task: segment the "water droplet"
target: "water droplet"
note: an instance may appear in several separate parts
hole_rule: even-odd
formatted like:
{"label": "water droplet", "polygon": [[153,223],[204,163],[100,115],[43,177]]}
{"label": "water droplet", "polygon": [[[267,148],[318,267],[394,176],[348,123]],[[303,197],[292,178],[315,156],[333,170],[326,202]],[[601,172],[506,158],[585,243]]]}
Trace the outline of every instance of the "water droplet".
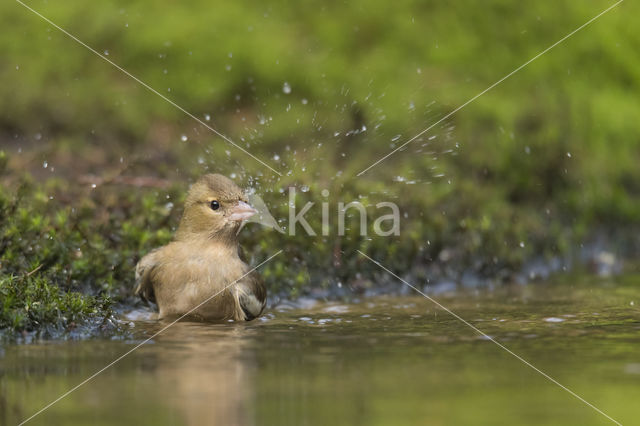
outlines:
{"label": "water droplet", "polygon": [[289,83],[285,81],[283,85],[282,91],[286,94],[290,94],[292,90],[290,85]]}

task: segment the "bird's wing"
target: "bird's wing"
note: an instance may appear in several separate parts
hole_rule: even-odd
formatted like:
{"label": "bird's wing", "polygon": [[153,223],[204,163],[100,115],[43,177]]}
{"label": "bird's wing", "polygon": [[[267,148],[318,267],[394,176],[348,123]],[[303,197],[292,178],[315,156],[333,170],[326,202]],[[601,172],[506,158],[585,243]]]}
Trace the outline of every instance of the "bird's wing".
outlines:
{"label": "bird's wing", "polygon": [[237,284],[238,300],[245,315],[245,320],[249,321],[259,316],[262,312],[266,304],[266,288],[261,276],[255,271],[254,271],[248,275],[242,281]]}
{"label": "bird's wing", "polygon": [[156,303],[152,279],[152,273],[157,264],[158,249],[156,249],[147,254],[138,262],[135,272],[136,283],[135,294],[142,298],[144,300]]}

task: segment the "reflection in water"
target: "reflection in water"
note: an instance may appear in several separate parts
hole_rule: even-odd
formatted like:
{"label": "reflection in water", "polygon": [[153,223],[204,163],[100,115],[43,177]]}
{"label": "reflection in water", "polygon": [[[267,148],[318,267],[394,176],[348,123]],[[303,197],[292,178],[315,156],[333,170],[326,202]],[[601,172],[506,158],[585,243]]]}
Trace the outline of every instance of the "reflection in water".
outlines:
{"label": "reflection in water", "polygon": [[[251,367],[255,362],[247,349],[247,341],[252,333],[242,325],[236,324],[215,325],[203,323],[179,322],[155,338],[155,343],[140,349],[142,355],[152,360],[150,371],[156,378],[158,387],[167,391],[165,398],[168,403],[181,413],[186,425],[201,425],[205,423],[228,425],[249,424],[250,404],[253,398]],[[155,345],[162,345],[162,351],[156,350]],[[167,325],[159,322],[158,328]],[[157,330],[150,330],[151,334]]]}
{"label": "reflection in water", "polygon": [[[352,304],[319,303],[300,309],[275,309],[259,320],[246,324],[218,324],[179,322],[30,422],[34,425],[254,425],[523,424],[607,424],[606,419],[424,299],[383,297]],[[440,302],[624,424],[632,424],[639,414],[640,379],[640,290],[634,282],[630,285],[535,286],[515,287],[486,292],[477,291],[437,295]],[[165,323],[138,319],[134,323],[135,340],[94,340],[12,345],[0,349],[0,424],[16,424],[162,328]]]}

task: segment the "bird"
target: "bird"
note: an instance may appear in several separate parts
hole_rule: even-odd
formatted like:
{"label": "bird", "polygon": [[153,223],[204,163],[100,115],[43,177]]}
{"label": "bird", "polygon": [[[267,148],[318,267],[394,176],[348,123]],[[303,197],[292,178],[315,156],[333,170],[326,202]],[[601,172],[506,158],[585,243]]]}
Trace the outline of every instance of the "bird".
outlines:
{"label": "bird", "polygon": [[266,303],[267,291],[261,276],[250,268],[241,257],[237,235],[243,221],[254,215],[257,211],[251,206],[242,190],[231,179],[219,174],[206,174],[198,179],[191,187],[185,201],[183,214],[173,240],[166,245],[153,250],[140,259],[135,268],[136,285],[135,293],[144,300],[156,303],[159,310],[158,319],[187,315],[208,321],[249,321],[258,317],[263,311]]}

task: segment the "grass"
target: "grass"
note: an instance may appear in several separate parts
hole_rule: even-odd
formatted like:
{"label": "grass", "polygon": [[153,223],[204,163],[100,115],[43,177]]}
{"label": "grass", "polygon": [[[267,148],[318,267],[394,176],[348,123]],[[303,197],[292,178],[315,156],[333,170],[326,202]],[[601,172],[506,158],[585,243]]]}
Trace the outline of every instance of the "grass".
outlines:
{"label": "grass", "polygon": [[[278,219],[288,217],[288,187],[309,186],[309,192],[299,192],[299,208],[307,201],[323,202],[320,191],[327,188],[333,213],[338,202],[358,200],[368,206],[369,224],[377,217],[375,203],[394,200],[403,212],[400,237],[359,237],[357,223],[350,220],[345,236],[337,236],[335,221],[329,236],[291,238],[250,224],[241,235],[243,244],[255,263],[281,247],[288,254],[265,266],[263,272],[272,293],[291,298],[307,292],[348,294],[377,286],[382,277],[354,250],[361,249],[409,278],[434,281],[472,276],[498,281],[511,279],[531,260],[575,257],[578,248],[595,235],[607,235],[606,246],[620,255],[634,256],[638,245],[633,233],[640,223],[640,182],[639,59],[631,54],[640,43],[633,18],[640,6],[625,2],[358,179],[354,175],[610,5],[606,1],[521,4],[502,0],[472,4],[431,1],[316,3],[304,6],[284,1],[210,3],[199,0],[188,4],[108,1],[99,4],[30,2],[33,7],[278,170],[284,175],[275,175],[20,6],[9,2],[0,6],[2,19],[0,75],[0,130],[2,175],[0,280],[11,288],[23,282],[60,289],[51,300],[79,296],[91,308],[102,298],[130,305],[134,263],[147,251],[170,240],[188,184],[203,173],[213,171],[233,176],[238,183],[255,188]],[[6,308],[0,328],[20,330],[37,327],[28,322],[13,325],[13,308]],[[315,229],[320,230],[320,210],[313,209],[306,217]],[[110,314],[106,304],[94,309],[105,318]]]}

